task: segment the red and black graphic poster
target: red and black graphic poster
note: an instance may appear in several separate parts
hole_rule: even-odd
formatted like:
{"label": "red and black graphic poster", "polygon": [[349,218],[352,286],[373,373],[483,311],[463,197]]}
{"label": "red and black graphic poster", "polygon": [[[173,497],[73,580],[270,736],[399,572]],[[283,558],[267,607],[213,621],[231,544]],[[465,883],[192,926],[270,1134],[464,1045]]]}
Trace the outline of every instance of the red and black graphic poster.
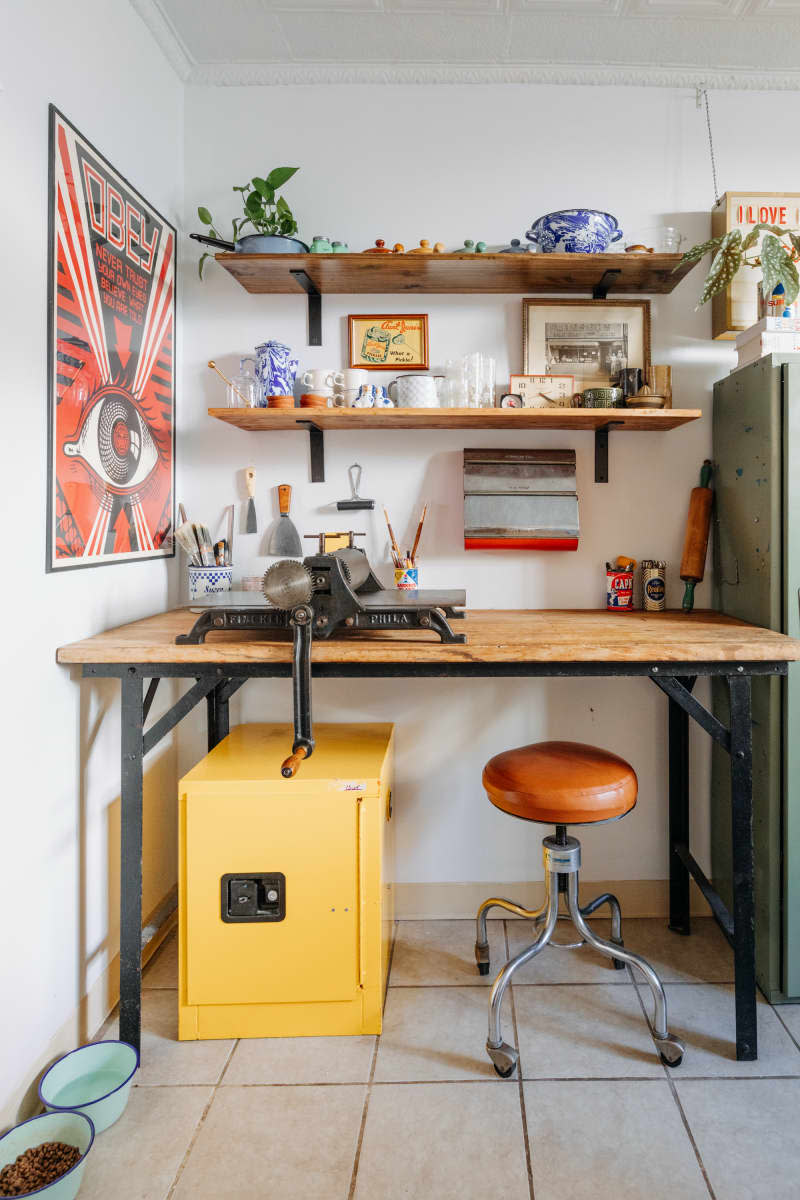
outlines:
{"label": "red and black graphic poster", "polygon": [[174,555],[174,369],[176,232],[54,107],[50,106],[49,488],[47,570],[54,570]]}

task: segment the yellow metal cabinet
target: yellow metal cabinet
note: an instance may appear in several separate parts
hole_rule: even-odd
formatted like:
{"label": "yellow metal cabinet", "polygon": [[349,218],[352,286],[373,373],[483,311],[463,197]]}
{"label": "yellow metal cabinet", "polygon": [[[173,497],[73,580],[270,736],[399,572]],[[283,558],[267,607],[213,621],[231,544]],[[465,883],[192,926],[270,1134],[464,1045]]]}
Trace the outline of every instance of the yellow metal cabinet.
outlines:
{"label": "yellow metal cabinet", "polygon": [[388,724],[343,725],[325,724],[315,726],[316,750],[294,779],[282,779],[279,768],[293,737],[290,726],[258,724],[239,726],[181,780],[179,792],[179,1039],[380,1033],[393,918],[393,846],[391,815],[392,726]]}

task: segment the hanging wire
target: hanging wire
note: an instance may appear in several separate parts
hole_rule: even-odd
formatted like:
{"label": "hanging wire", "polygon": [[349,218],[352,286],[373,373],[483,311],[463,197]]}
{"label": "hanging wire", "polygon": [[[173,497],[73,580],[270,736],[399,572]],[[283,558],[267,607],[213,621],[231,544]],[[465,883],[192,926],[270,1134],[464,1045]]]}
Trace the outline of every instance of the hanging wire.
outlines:
{"label": "hanging wire", "polygon": [[700,107],[701,96],[704,103],[705,108],[708,137],[715,201],[715,207],[719,202],[719,196],[716,165],[715,158],[711,123],[708,93],[706,88],[697,88],[697,107]]}

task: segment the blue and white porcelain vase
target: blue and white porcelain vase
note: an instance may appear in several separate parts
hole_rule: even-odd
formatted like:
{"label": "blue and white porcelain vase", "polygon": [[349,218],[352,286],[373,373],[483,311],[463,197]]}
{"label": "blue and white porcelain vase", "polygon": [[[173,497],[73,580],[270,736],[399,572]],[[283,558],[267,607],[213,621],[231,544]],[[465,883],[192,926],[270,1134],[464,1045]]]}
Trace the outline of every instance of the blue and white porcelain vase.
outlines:
{"label": "blue and white porcelain vase", "polygon": [[605,251],[611,243],[619,241],[623,235],[615,218],[607,213],[596,210],[576,208],[549,213],[537,219],[526,233],[526,239],[538,245],[542,253],[562,252],[571,253],[596,253]]}
{"label": "blue and white porcelain vase", "polygon": [[292,395],[298,368],[298,359],[291,356],[291,348],[279,342],[270,340],[256,347],[256,376],[261,386],[261,395],[259,399],[259,406],[266,407],[268,397],[278,395]]}

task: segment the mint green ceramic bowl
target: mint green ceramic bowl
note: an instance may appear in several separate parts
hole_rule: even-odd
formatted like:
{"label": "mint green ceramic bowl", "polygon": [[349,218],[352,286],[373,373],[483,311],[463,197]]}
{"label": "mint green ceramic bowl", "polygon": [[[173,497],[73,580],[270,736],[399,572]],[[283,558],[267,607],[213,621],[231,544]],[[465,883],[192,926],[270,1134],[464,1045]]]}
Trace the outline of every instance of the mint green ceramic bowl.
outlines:
{"label": "mint green ceramic bowl", "polygon": [[95,1129],[99,1133],[111,1126],[121,1115],[127,1104],[133,1077],[139,1065],[139,1055],[133,1047],[122,1041],[110,1040],[87,1044],[58,1059],[44,1075],[39,1085],[39,1097],[49,1111],[77,1111],[91,1118]]}
{"label": "mint green ceramic bowl", "polygon": [[44,1114],[33,1118],[13,1128],[0,1139],[0,1168],[14,1162],[22,1153],[45,1142],[59,1141],[77,1147],[81,1153],[81,1158],[67,1173],[46,1186],[24,1194],[26,1196],[41,1196],[48,1200],[74,1200],[80,1189],[87,1156],[93,1143],[95,1132],[91,1119],[78,1112],[65,1111]]}

